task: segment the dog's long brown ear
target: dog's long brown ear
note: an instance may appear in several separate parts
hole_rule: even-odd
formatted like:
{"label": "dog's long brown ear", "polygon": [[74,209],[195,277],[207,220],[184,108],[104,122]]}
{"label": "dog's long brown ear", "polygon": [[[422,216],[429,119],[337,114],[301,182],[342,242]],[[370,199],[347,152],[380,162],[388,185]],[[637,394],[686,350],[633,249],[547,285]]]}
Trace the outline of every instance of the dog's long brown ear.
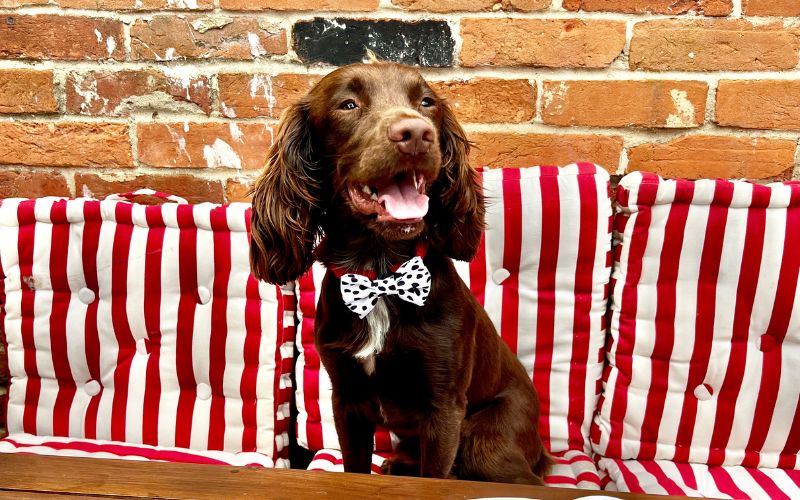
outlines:
{"label": "dog's long brown ear", "polygon": [[477,171],[470,166],[468,157],[470,148],[470,143],[447,102],[441,101],[443,112],[441,131],[442,171],[432,187],[431,194],[431,221],[434,227],[434,237],[451,258],[470,261],[476,253],[484,227],[485,212],[483,196]]}
{"label": "dog's long brown ear", "polygon": [[282,116],[277,136],[269,151],[265,169],[253,188],[251,226],[251,238],[250,257],[252,271],[257,278],[276,284],[284,284],[297,278],[309,268],[313,261],[313,252],[317,237],[320,233],[319,218],[321,211],[320,193],[322,181],[322,173],[314,156],[312,139],[307,117],[307,104],[300,102],[287,109]]}

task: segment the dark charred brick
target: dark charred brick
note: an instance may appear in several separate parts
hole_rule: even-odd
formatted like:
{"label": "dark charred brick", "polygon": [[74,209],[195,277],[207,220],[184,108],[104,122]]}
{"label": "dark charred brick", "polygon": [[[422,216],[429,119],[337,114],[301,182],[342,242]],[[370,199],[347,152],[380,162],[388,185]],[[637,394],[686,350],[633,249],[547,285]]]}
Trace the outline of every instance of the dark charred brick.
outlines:
{"label": "dark charred brick", "polygon": [[455,44],[450,27],[446,21],[427,20],[412,22],[397,20],[357,20],[345,18],[316,18],[309,21],[299,21],[294,26],[293,36],[295,52],[306,63],[326,63],[334,65],[344,65],[361,61],[365,55],[366,49],[371,49],[380,59],[406,64],[427,67],[448,67],[453,65]]}

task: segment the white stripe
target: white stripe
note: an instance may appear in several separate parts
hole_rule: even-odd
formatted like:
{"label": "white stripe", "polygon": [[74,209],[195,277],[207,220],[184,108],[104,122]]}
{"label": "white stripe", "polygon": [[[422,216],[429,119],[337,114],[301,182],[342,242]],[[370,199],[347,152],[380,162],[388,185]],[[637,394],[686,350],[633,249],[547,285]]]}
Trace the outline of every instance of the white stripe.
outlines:
{"label": "white stripe", "polygon": [[487,175],[484,179],[484,189],[488,202],[486,208],[486,221],[485,242],[487,269],[487,277],[484,306],[497,331],[500,332],[500,327],[502,312],[502,285],[495,284],[493,280],[493,273],[503,267],[504,229],[504,209],[501,170],[486,173],[491,175]]}
{"label": "white stripe", "polygon": [[[276,340],[265,335],[260,344],[259,357],[259,367],[256,387],[258,398],[256,410],[258,426],[257,437],[257,451],[267,454],[272,455],[275,442],[274,417],[274,396],[273,391],[276,366],[275,364],[277,344]],[[259,291],[261,298],[261,331],[275,333],[276,329],[277,307],[275,286],[264,282],[259,282]]]}
{"label": "white stripe", "polygon": [[2,305],[5,309],[4,332],[6,336],[7,346],[8,367],[13,382],[8,389],[8,404],[6,418],[7,430],[11,433],[17,433],[22,432],[23,413],[28,380],[24,368],[24,351],[22,347],[21,287],[18,248],[19,232],[17,214],[19,200],[4,200],[0,205],[0,258],[6,278],[5,283],[6,302]]}
{"label": "white stripe", "polygon": [[[245,319],[245,309],[247,305],[246,292],[250,272],[249,265],[249,246],[247,234],[242,232],[230,232],[231,270],[227,291],[228,295],[226,316],[227,322],[227,332],[225,350],[225,369],[223,379],[225,398],[225,428],[224,445],[226,450],[241,450],[244,431],[244,425],[242,412],[243,404],[241,389],[242,378],[244,371],[244,352],[247,335]],[[226,214],[231,227],[231,219],[235,217],[244,217],[242,213],[229,210]]]}
{"label": "white stripe", "polygon": [[[209,374],[210,345],[214,276],[214,245],[213,232],[199,229],[201,227],[210,227],[210,213],[205,210],[193,209],[194,222],[198,228],[196,235],[196,252],[197,284],[198,290],[204,288],[210,299],[206,304],[197,303],[194,315],[194,326],[192,336],[192,367],[196,384],[203,384],[210,385]],[[210,416],[211,398],[202,400],[198,397],[195,401],[191,425],[191,448],[199,450],[208,448],[208,439],[210,423]]]}
{"label": "white stripe", "polygon": [[759,469],[772,480],[778,488],[790,498],[800,498],[800,486],[795,481],[791,479],[785,471],[778,469]]}
{"label": "white stripe", "polygon": [[[111,439],[111,422],[114,388],[114,370],[117,366],[118,346],[113,325],[111,312],[112,290],[112,262],[122,256],[113,256],[113,249],[116,224],[112,222],[103,222],[100,231],[97,259],[98,294],[97,320],[99,343],[99,353],[101,384],[104,388],[97,397],[101,398],[97,414],[96,438],[101,439]],[[105,204],[100,206],[103,212],[104,220],[113,219],[113,204]]]}
{"label": "white stripe", "polygon": [[[524,170],[519,172],[522,179],[519,185],[522,204],[519,216],[523,230],[519,237],[521,247],[518,277],[518,291],[517,356],[528,374],[529,379],[533,379],[533,372],[536,360],[536,340],[538,309],[538,278],[542,241],[541,231],[527,231],[523,228],[542,228],[542,195],[539,177],[530,178],[531,170]],[[501,258],[505,252],[505,243],[504,239],[499,241],[497,252]],[[553,449],[563,449],[566,443],[562,442],[557,445],[553,444]],[[504,226],[500,234],[505,239]],[[559,432],[551,432],[551,436],[555,437]],[[502,285],[499,296],[502,301]],[[497,189],[502,193],[502,184]],[[503,225],[502,218],[498,225]],[[487,279],[493,280],[490,274]],[[552,396],[553,392],[547,391]]]}

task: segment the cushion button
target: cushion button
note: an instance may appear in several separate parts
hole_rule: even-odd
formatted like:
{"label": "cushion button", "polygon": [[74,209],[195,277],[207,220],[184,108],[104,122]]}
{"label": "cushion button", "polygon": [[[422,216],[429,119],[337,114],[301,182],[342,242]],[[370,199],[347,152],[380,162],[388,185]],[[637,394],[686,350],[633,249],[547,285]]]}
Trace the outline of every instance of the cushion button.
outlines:
{"label": "cushion button", "polygon": [[88,288],[83,288],[78,291],[78,296],[79,300],[85,304],[90,304],[94,302],[96,298],[94,291]]}
{"label": "cushion button", "polygon": [[200,383],[197,387],[197,395],[198,399],[205,400],[209,400],[212,394],[211,388],[208,384]]}
{"label": "cushion button", "polygon": [[701,401],[705,401],[711,399],[713,392],[713,390],[710,385],[706,384],[698,385],[694,390],[694,395],[697,399]]}
{"label": "cushion button", "polygon": [[210,301],[211,297],[211,293],[209,289],[205,287],[198,287],[198,290],[197,290],[200,303],[202,304],[206,304]]}
{"label": "cushion button", "polygon": [[101,386],[99,382],[95,380],[88,380],[84,385],[84,391],[88,396],[93,397],[99,394],[101,390]]}
{"label": "cushion button", "polygon": [[768,334],[765,334],[760,337],[759,348],[762,352],[768,352],[772,350],[776,347],[776,341],[774,337]]}
{"label": "cushion button", "polygon": [[492,273],[492,279],[495,284],[498,285],[502,284],[510,275],[510,273],[507,269],[499,268]]}

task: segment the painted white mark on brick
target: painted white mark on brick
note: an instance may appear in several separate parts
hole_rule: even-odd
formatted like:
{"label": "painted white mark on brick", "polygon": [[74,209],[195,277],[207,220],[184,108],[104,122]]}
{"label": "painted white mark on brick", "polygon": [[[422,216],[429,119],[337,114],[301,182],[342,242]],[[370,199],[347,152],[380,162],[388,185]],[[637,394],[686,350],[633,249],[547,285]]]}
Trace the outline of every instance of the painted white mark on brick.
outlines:
{"label": "painted white mark on brick", "polygon": [[168,7],[175,7],[183,9],[197,9],[198,7],[197,0],[168,0]]}
{"label": "painted white mark on brick", "polygon": [[162,69],[164,73],[172,82],[179,83],[181,87],[185,90],[187,100],[190,100],[190,87],[193,86],[196,88],[203,86],[203,82],[200,79],[192,84],[192,79],[196,76],[191,68],[183,67],[166,67]]}
{"label": "painted white mark on brick", "polygon": [[143,6],[143,4],[141,0],[135,0],[135,8],[142,8]]}
{"label": "painted white mark on brick", "polygon": [[116,42],[114,38],[109,36],[106,40],[107,49],[109,57],[112,56],[116,48]]}
{"label": "painted white mark on brick", "polygon": [[695,58],[695,54],[694,52],[690,52],[689,51],[688,56],[690,59],[694,59]]}
{"label": "painted white mark on brick", "polygon": [[76,93],[83,98],[83,102],[80,105],[80,111],[85,114],[90,112],[95,102],[101,102],[102,106],[98,113],[104,113],[109,102],[107,98],[101,98],[97,93],[97,81],[93,79],[86,85],[83,75],[75,74],[74,89]]}
{"label": "painted white mark on brick", "polygon": [[266,51],[262,45],[260,39],[256,33],[248,33],[248,40],[250,47],[250,52],[253,57],[256,58],[266,54]]}
{"label": "painted white mark on brick", "polygon": [[229,128],[231,136],[235,141],[239,142],[243,142],[244,135],[235,122],[229,122]]}
{"label": "painted white mark on brick", "polygon": [[668,115],[666,122],[666,126],[670,128],[681,128],[694,126],[696,125],[694,117],[695,113],[695,107],[688,98],[688,94],[685,90],[671,89],[670,93],[675,109],[675,113]]}
{"label": "painted white mark on brick", "polygon": [[184,132],[187,133],[188,133],[190,129],[188,121],[184,121],[183,128]]}
{"label": "painted white mark on brick", "polygon": [[95,29],[94,32],[95,35],[97,39],[97,43],[102,43],[102,34],[99,30]]}
{"label": "painted white mark on brick", "polygon": [[253,99],[262,91],[265,99],[266,99],[269,111],[269,115],[272,116],[276,103],[276,99],[274,95],[271,76],[266,74],[261,75],[253,75],[250,84],[250,94]]}
{"label": "painted white mark on brick", "polygon": [[169,61],[173,59],[175,54],[175,48],[169,48],[168,47],[165,53],[164,60]]}
{"label": "painted white mark on brick", "polygon": [[86,184],[85,183],[82,187],[82,195],[84,198],[88,198],[92,199],[94,198],[94,194],[92,192]]}
{"label": "painted white mark on brick", "polygon": [[[183,154],[189,161],[191,164],[191,156],[188,151],[186,147],[186,140],[184,136],[179,135],[179,133],[175,132],[171,126],[166,126],[167,130],[172,138],[173,142],[177,144],[179,152]],[[184,121],[184,132],[188,132],[188,124]]]}
{"label": "painted white mark on brick", "polygon": [[230,168],[241,169],[241,160],[230,145],[218,138],[213,145],[205,145],[203,154],[208,168]]}
{"label": "painted white mark on brick", "polygon": [[[563,108],[566,93],[569,88],[566,82],[560,82],[558,87],[554,89],[544,91],[542,99],[544,109],[553,112],[553,111],[558,112]],[[552,105],[554,109],[549,109]]]}
{"label": "painted white mark on brick", "polygon": [[230,118],[235,118],[236,114],[235,110],[229,107],[223,102],[221,102],[222,111],[224,116]]}

